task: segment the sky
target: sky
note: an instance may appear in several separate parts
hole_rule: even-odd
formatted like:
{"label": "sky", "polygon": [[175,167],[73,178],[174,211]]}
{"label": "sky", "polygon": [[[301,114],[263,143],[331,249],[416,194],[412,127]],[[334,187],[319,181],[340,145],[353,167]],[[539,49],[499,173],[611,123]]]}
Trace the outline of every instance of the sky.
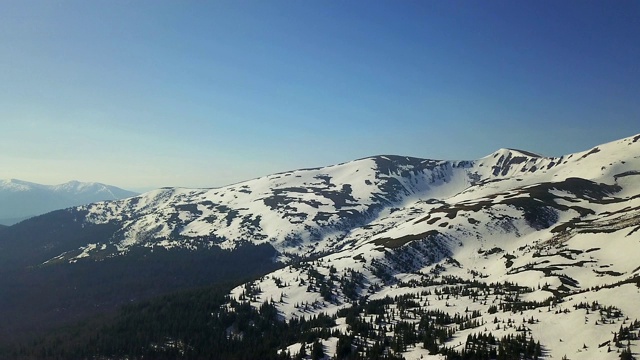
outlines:
{"label": "sky", "polygon": [[46,184],[57,184],[72,180],[101,182],[139,191],[163,186],[216,187],[288,170],[331,165],[378,154],[403,155],[434,159],[467,160],[480,158],[500,148],[516,148],[550,156],[560,156],[640,133],[640,1],[541,0],[531,1],[382,0],[234,1],[95,0],[85,1],[0,1],[0,179],[14,178]]}

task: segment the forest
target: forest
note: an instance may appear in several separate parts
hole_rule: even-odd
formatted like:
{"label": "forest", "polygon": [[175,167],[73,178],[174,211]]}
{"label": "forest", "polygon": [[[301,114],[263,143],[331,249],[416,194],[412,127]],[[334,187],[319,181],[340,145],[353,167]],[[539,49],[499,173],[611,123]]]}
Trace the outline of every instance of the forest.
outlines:
{"label": "forest", "polygon": [[[537,359],[543,354],[543,346],[525,334],[497,338],[490,334],[469,335],[466,345],[461,351],[447,347],[446,343],[458,329],[481,326],[474,318],[480,314],[472,313],[462,317],[453,316],[436,309],[419,313],[419,322],[393,321],[393,312],[404,311],[417,305],[411,297],[399,297],[370,301],[356,301],[333,316],[321,315],[282,321],[273,303],[265,302],[257,309],[246,303],[228,297],[232,284],[185,291],[125,306],[115,314],[98,316],[86,321],[51,332],[34,340],[2,349],[0,357],[17,359],[268,359],[401,359],[403,351],[412,346],[422,346],[433,354],[443,354],[448,359]],[[320,340],[331,337],[338,339],[335,353],[327,353]],[[345,318],[349,333],[332,330],[338,318]],[[303,343],[302,352],[292,354],[286,350],[286,345]]]}

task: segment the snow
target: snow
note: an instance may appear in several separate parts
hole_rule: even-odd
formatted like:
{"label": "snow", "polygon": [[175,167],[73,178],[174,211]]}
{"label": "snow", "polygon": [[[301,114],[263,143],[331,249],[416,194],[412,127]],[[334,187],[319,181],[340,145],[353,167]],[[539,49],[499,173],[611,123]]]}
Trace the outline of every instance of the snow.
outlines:
{"label": "snow", "polygon": [[[113,241],[121,253],[134,246],[190,247],[189,239],[214,236],[223,240],[218,246],[232,250],[240,240],[272,244],[279,252],[304,256],[323,254],[320,258],[296,267],[289,265],[253,282],[262,290],[248,301],[255,307],[272,300],[283,320],[323,313],[331,315],[352,304],[338,286],[329,302],[316,291],[309,290],[309,268],[329,278],[331,268],[341,277],[353,270],[362,274],[364,279],[358,294],[371,300],[416,293],[427,306],[453,314],[479,310],[485,326],[458,331],[446,346],[463,346],[469,333],[492,332],[497,336],[517,333],[516,326],[526,326],[542,344],[549,357],[577,359],[616,359],[618,354],[598,345],[610,340],[622,320],[594,325],[599,315],[572,307],[583,301],[615,306],[631,319],[640,318],[638,286],[619,283],[639,274],[640,236],[640,196],[636,172],[640,171],[640,142],[628,138],[558,158],[535,156],[519,150],[501,149],[481,159],[470,161],[421,161],[389,156],[368,158],[319,169],[298,170],[251,180],[218,189],[160,189],[121,201],[92,204],[81,208],[88,211],[87,221],[95,223],[120,222],[122,232]],[[422,299],[421,291],[442,290],[442,285],[399,286],[399,282],[413,280],[417,283],[429,276],[434,281],[449,276],[491,284],[510,282],[531,290],[518,294],[523,301],[542,302],[560,292],[566,295],[561,302],[516,313],[502,312],[488,315],[487,307],[503,303],[504,296],[491,293],[482,302],[463,297]],[[577,189],[560,190],[539,185],[557,182],[557,188],[567,188],[566,179],[577,177],[604,184],[618,184],[622,189],[599,200]],[[81,248],[71,260],[90,257],[93,252],[105,249],[105,244],[92,244]],[[406,359],[433,358],[419,345],[402,354]],[[388,282],[374,275],[374,263],[384,265],[396,280]],[[323,342],[328,354],[335,352],[335,337]],[[230,292],[235,299],[243,299],[244,284]],[[350,331],[342,318],[338,318],[336,328],[343,333]],[[287,347],[293,355],[299,351],[300,343]],[[394,164],[383,171],[379,162]],[[512,327],[503,324],[508,318],[516,322]],[[549,223],[536,218],[553,215]],[[496,317],[500,322],[500,330],[492,323]],[[535,318],[533,325],[521,320]],[[349,197],[341,193],[350,187]]]}
{"label": "snow", "polygon": [[[91,221],[101,223],[121,219],[123,211],[135,212],[139,217],[128,222],[126,236],[120,245],[124,248],[137,244],[149,234],[156,238],[170,236],[174,227],[166,221],[176,212],[181,223],[181,235],[193,237],[215,235],[229,240],[225,246],[232,248],[235,241],[248,237],[256,242],[268,241],[283,249],[288,246],[285,240],[293,234],[302,240],[301,249],[315,241],[322,249],[328,242],[322,239],[341,233],[335,230],[327,231],[326,225],[336,225],[340,218],[332,201],[322,194],[309,191],[310,187],[323,187],[327,189],[341,189],[344,184],[350,184],[355,202],[345,204],[341,209],[366,213],[375,194],[380,193],[380,180],[393,179],[400,182],[409,195],[400,199],[397,204],[405,213],[388,214],[384,209],[370,220],[370,226],[378,228],[373,240],[385,237],[398,238],[408,233],[420,233],[441,225],[456,223],[440,215],[441,219],[434,224],[419,221],[420,217],[407,218],[408,214],[429,214],[440,205],[423,203],[423,199],[443,199],[448,205],[465,204],[470,207],[490,194],[498,194],[491,200],[496,205],[505,200],[529,196],[524,193],[519,194],[513,189],[523,189],[528,185],[549,181],[560,181],[567,176],[557,176],[566,173],[575,176],[579,171],[584,178],[596,179],[604,174],[593,172],[594,166],[585,166],[587,162],[610,160],[620,155],[616,150],[620,141],[599,146],[600,152],[586,151],[567,157],[568,165],[557,165],[547,170],[548,164],[561,162],[559,158],[530,157],[525,161],[512,165],[505,175],[499,174],[497,178],[509,178],[517,181],[495,181],[473,186],[472,176],[492,179],[492,168],[501,158],[526,157],[526,153],[514,150],[502,149],[469,165],[459,163],[439,162],[435,168],[406,178],[395,174],[389,176],[377,173],[373,157],[322,169],[302,170],[252,180],[225,188],[200,190],[168,189],[153,191],[136,198],[135,207],[123,202],[88,207]],[[272,209],[264,202],[278,190],[288,199],[285,206]],[[253,214],[260,214],[257,233],[247,232],[241,219]],[[207,201],[225,206],[239,213],[233,218],[227,218],[227,214],[203,205]],[[371,233],[356,227],[341,234],[361,240],[365,236],[371,238]],[[177,204],[196,203],[200,215],[174,209]],[[565,198],[555,201],[561,205],[572,206],[571,194],[554,190],[551,194]],[[634,169],[630,161],[618,162],[615,171]],[[521,171],[536,166],[543,170],[531,173]],[[318,214],[325,214],[326,222],[316,222]],[[402,165],[396,171],[413,170],[412,166]],[[625,203],[621,202],[613,211],[621,209]],[[629,178],[623,178],[619,182],[630,182]],[[579,161],[581,166],[569,166]],[[308,189],[304,192],[290,189]],[[479,216],[471,214],[474,219]]]}
{"label": "snow", "polygon": [[[454,258],[462,264],[461,268],[449,267],[445,274],[470,279],[469,270],[484,274],[486,283],[507,281],[534,289],[522,295],[522,300],[542,302],[555,296],[549,289],[557,289],[564,285],[560,275],[575,279],[578,285],[576,292],[563,303],[544,308],[521,311],[514,319],[536,318],[535,324],[523,323],[541,343],[548,357],[559,358],[565,355],[572,359],[617,359],[616,349],[608,353],[609,346],[598,346],[610,340],[621,324],[620,318],[604,324],[596,313],[586,315],[584,310],[572,308],[580,302],[591,303],[595,300],[603,306],[614,305],[632,320],[640,317],[638,302],[640,289],[632,283],[606,288],[639,272],[637,260],[640,256],[640,235],[630,230],[639,225],[637,213],[639,208],[637,183],[630,176],[611,181],[615,174],[640,168],[640,162],[629,159],[636,153],[629,153],[620,161],[619,145],[631,146],[638,153],[638,145],[622,141],[599,146],[600,152],[586,151],[567,158],[563,164],[533,175],[513,175],[522,181],[496,182],[482,188],[464,191],[453,197],[442,197],[449,205],[463,203],[469,206],[477,204],[489,194],[500,192],[494,196],[490,207],[467,211],[459,210],[455,218],[447,218],[440,205],[422,202],[418,196],[406,198],[404,207],[393,213],[384,211],[366,229],[358,228],[348,232],[344,242],[354,239],[353,245],[340,252],[326,256],[322,264],[313,263],[313,267],[318,271],[329,262],[340,272],[346,268],[355,268],[367,275],[367,283],[380,283],[366,268],[373,258],[384,261],[384,252],[372,243],[379,239],[396,239],[415,234],[423,234],[432,229],[447,233],[456,238],[463,246],[451,247]],[[524,220],[521,210],[501,203],[508,199],[527,198],[528,194],[511,191],[542,182],[559,182],[576,175],[599,182],[622,185],[623,190],[606,198],[604,202],[580,199],[565,191],[552,190],[548,193],[555,197],[555,202],[560,205],[590,209],[591,215],[582,216],[576,211],[570,209],[559,213],[556,224],[578,219],[582,222],[578,230],[569,230],[562,242],[557,243],[558,234],[552,231],[554,227],[538,230],[530,227]],[[468,334],[491,330],[497,336],[514,333],[520,323],[506,329],[495,330],[490,322],[495,318],[504,320],[505,312],[494,315],[483,315],[482,320],[488,324],[480,329],[460,330],[447,345],[456,347],[464,343]],[[430,299],[430,307],[443,309],[452,314],[464,309],[486,311],[486,306],[463,299],[443,301]],[[370,296],[371,300],[420,292],[426,288],[399,288],[393,285],[387,285]],[[284,293],[291,302],[312,302],[318,300],[318,294],[298,287]],[[418,345],[401,354],[408,359],[430,358],[428,353]],[[536,164],[541,168],[561,159],[536,158],[527,160],[526,165]],[[603,161],[617,162],[613,171],[601,172],[598,164]],[[407,273],[395,275],[398,281],[417,279],[418,275]],[[278,305],[285,317],[298,313],[296,309]],[[504,253],[514,256],[512,265],[507,268]],[[497,247],[504,251],[489,255],[480,254]],[[334,305],[316,310],[335,314]],[[428,264],[418,273],[429,273],[434,267]],[[269,286],[259,283],[266,295],[270,292]],[[469,228],[468,222],[471,217],[479,223]],[[303,272],[289,272],[296,277],[304,276]],[[355,256],[363,257],[364,262],[352,261]],[[423,219],[432,219],[441,218],[430,223]],[[445,229],[439,226],[445,222],[449,224]],[[632,349],[638,349],[636,342],[632,342]]]}
{"label": "snow", "polygon": [[85,247],[82,248],[83,252],[75,257],[77,259],[88,257],[89,257],[90,252],[96,249],[97,249],[98,245],[96,244],[90,244]]}
{"label": "snow", "polygon": [[31,183],[15,179],[7,179],[5,180],[0,180],[0,189],[14,192],[27,191],[32,190],[30,189],[39,187],[39,184]]}

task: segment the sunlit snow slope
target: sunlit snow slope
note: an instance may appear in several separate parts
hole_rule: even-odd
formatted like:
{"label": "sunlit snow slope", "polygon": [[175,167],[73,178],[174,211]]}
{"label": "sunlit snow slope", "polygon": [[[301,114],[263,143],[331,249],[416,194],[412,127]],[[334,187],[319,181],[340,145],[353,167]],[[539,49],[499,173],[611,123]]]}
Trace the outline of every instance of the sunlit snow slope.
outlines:
{"label": "sunlit snow slope", "polygon": [[[399,237],[403,232],[414,233],[420,229],[441,228],[441,222],[435,228],[430,224],[433,220],[412,224],[409,220],[446,208],[481,206],[529,196],[527,186],[549,183],[559,183],[571,178],[577,178],[614,185],[634,184],[638,144],[635,137],[600,146],[589,151],[558,158],[547,158],[520,151],[503,149],[477,161],[441,161],[393,156],[379,156],[323,168],[295,171],[273,175],[217,189],[193,189],[169,188],[156,190],[126,200],[93,204],[80,209],[89,212],[86,218],[91,223],[120,222],[121,230],[110,241],[121,252],[132,246],[219,246],[233,248],[241,241],[269,242],[282,252],[297,254],[334,251],[347,242],[382,236],[381,232],[388,228],[387,237]],[[633,187],[616,192],[616,196],[625,195]],[[359,236],[350,236],[352,232],[363,233]]]}
{"label": "sunlit snow slope", "polygon": [[[626,348],[637,354],[640,305],[640,135],[560,158],[542,158],[511,150],[502,150],[477,161],[466,163],[447,163],[447,181],[427,183],[423,190],[404,197],[401,205],[383,211],[365,226],[353,229],[342,239],[343,249],[319,259],[288,266],[254,282],[239,287],[232,292],[235,299],[250,302],[256,307],[265,301],[272,301],[286,319],[325,313],[339,315],[335,330],[354,336],[367,352],[384,337],[392,344],[402,336],[399,331],[389,331],[394,325],[410,323],[418,334],[425,318],[437,322],[439,317],[426,315],[430,311],[441,311],[451,316],[474,316],[472,320],[442,325],[454,334],[429,350],[418,342],[395,353],[408,358],[445,358],[437,353],[449,348],[461,353],[480,344],[468,342],[468,335],[489,334],[496,337],[521,334],[540,342],[546,358],[595,359],[617,359]],[[350,307],[356,301],[383,301],[388,304],[382,321],[379,313],[370,314],[360,308],[359,318],[372,327],[368,331],[356,330],[339,310]],[[336,349],[338,338],[329,338],[323,342],[330,353]],[[301,344],[291,344],[288,351],[296,353]]]}
{"label": "sunlit snow slope", "polygon": [[[407,358],[440,357],[443,350],[474,348],[466,336],[479,333],[501,336],[523,333],[541,343],[546,357],[578,359],[615,359],[625,347],[638,353],[638,340],[630,335],[623,345],[615,334],[625,327],[634,335],[633,319],[640,318],[639,273],[640,269],[640,134],[560,158],[549,158],[518,150],[504,149],[474,161],[443,161],[394,156],[376,156],[329,167],[285,172],[217,189],[160,189],[125,200],[92,204],[75,209],[85,224],[113,224],[117,230],[110,236],[60,254],[49,261],[56,263],[73,262],[125,255],[133,249],[179,248],[204,249],[216,246],[232,250],[244,242],[271,244],[280,254],[279,260],[289,265],[263,278],[235,289],[232,297],[258,306],[265,301],[274,301],[283,319],[326,313],[339,315],[335,330],[358,337],[365,348],[378,340],[355,331],[338,312],[359,300],[363,302],[390,299],[383,323],[376,323],[377,334],[398,338],[391,326],[403,320],[416,326],[431,308],[451,315],[474,314],[475,322],[443,324],[456,333],[439,340],[435,349],[416,344],[395,351]],[[337,347],[336,337],[323,341],[330,354]],[[299,351],[301,344],[291,344],[289,351]],[[371,316],[362,311],[358,316],[373,321]],[[413,299],[409,310],[406,305],[407,299]]]}

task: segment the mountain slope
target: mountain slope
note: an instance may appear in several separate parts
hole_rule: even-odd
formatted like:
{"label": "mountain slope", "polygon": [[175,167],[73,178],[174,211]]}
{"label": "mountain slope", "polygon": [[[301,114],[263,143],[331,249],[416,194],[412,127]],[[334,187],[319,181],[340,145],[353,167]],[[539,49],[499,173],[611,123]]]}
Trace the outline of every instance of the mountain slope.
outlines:
{"label": "mountain slope", "polygon": [[[199,253],[223,249],[231,254],[244,246],[267,245],[276,252],[276,260],[288,266],[234,289],[229,308],[245,302],[258,309],[268,301],[285,321],[327,313],[336,317],[335,332],[343,335],[322,340],[329,354],[337,352],[345,337],[364,352],[373,351],[374,344],[394,343],[414,332],[426,340],[384,350],[408,358],[427,356],[442,358],[486,347],[478,338],[522,335],[540,342],[545,354],[555,357],[612,359],[626,347],[637,352],[637,328],[631,325],[640,314],[637,308],[640,248],[640,134],[567,156],[550,158],[519,150],[501,149],[481,159],[469,161],[444,161],[395,156],[377,156],[328,167],[285,172],[217,189],[164,188],[123,200],[97,203],[54,212],[6,229],[0,234],[0,263],[7,271],[32,266],[46,271],[141,258],[154,259],[158,253]],[[385,320],[373,319],[368,304],[386,304],[375,313]],[[298,352],[301,344],[294,341],[286,346],[292,354]],[[359,326],[375,321],[369,331],[359,332]],[[611,333],[619,333],[625,328],[625,344]],[[168,271],[179,264],[174,261],[161,271]],[[579,335],[566,338],[569,327]],[[181,274],[186,279],[191,268]],[[135,259],[130,266],[136,272]]]}
{"label": "mountain slope", "polygon": [[[344,246],[351,231],[373,232],[360,226],[374,226],[377,232],[397,224],[392,219],[418,212],[426,213],[437,207],[476,203],[480,207],[482,199],[493,196],[515,197],[514,192],[528,192],[526,186],[565,181],[570,178],[578,178],[595,182],[630,184],[634,183],[637,160],[631,155],[639,147],[635,137],[594,148],[595,149],[558,158],[546,158],[520,151],[503,149],[477,161],[441,161],[393,156],[378,156],[320,169],[300,170],[273,175],[217,189],[193,189],[165,188],[121,201],[100,203],[80,207],[77,211],[86,212],[85,221],[92,224],[117,224],[119,230],[108,239],[85,248],[58,254],[60,259],[72,259],[89,256],[105,257],[125,253],[131,247],[185,247],[192,248],[216,246],[232,248],[242,241],[271,244],[283,254],[294,256],[332,252]],[[389,216],[395,209],[402,209],[401,213]]]}
{"label": "mountain slope", "polygon": [[[353,246],[317,260],[285,267],[256,282],[236,288],[232,293],[235,299],[252,303],[257,308],[266,300],[284,297],[284,301],[273,303],[284,318],[290,319],[322,313],[335,314],[353,325],[335,328],[372,343],[385,339],[369,332],[358,334],[353,327],[359,322],[340,317],[340,309],[349,308],[354,300],[385,301],[389,310],[383,311],[386,320],[373,326],[373,331],[409,321],[411,330],[426,336],[419,323],[438,320],[429,311],[436,309],[452,316],[474,313],[473,319],[445,326],[452,333],[430,347],[413,343],[396,352],[409,359],[440,353],[443,358],[451,346],[459,354],[487,345],[468,338],[472,335],[499,337],[523,333],[540,342],[548,355],[557,358],[567,355],[572,359],[614,359],[626,348],[638,353],[638,328],[633,320],[640,318],[637,302],[640,296],[640,189],[638,182],[640,163],[640,135],[558,159],[520,156],[504,149],[479,161],[478,167],[490,167],[495,178],[481,179],[455,195],[436,199],[420,199],[353,231],[344,239]],[[373,319],[365,310],[356,308],[357,317],[366,324]],[[324,340],[325,347],[336,350],[337,338]],[[625,329],[625,342],[614,336]],[[395,339],[400,330],[387,334],[386,339]],[[290,348],[294,354],[301,345],[293,343]],[[497,177],[503,173],[512,175],[507,179]],[[407,311],[406,301],[413,303]]]}
{"label": "mountain slope", "polygon": [[57,185],[45,185],[13,179],[0,180],[0,224],[11,225],[27,218],[56,210],[100,201],[121,199],[137,195],[136,193],[128,191],[112,186],[96,183],[87,183],[72,181]]}

